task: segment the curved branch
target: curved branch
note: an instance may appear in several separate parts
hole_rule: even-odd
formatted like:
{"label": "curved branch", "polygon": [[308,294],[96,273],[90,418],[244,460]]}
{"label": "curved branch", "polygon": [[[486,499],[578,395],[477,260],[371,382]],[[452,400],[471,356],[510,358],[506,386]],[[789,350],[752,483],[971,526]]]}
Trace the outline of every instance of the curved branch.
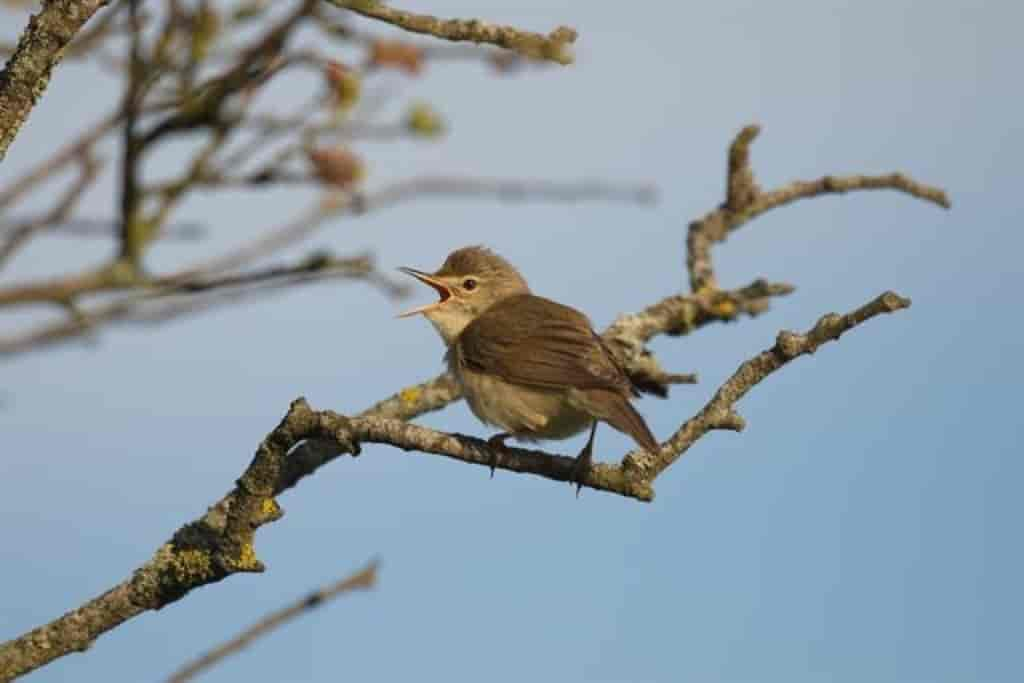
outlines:
{"label": "curved branch", "polygon": [[80,607],[51,622],[0,646],[0,681],[7,681],[41,667],[59,657],[87,649],[96,638],[138,614],[163,607],[180,599],[196,588],[213,583],[239,572],[263,572],[264,566],[256,556],[253,541],[257,529],[282,517],[283,512],[274,499],[278,492],[279,482],[286,477],[290,466],[288,453],[299,439],[313,437],[333,440],[349,452],[358,453],[358,444],[344,445],[345,435],[329,431],[345,421],[324,421],[302,401],[297,400],[279,425],[260,444],[251,463],[237,481],[234,489],[201,517],[181,527],[168,542],[159,547],[152,558],[115,587]]}
{"label": "curved branch", "polygon": [[687,264],[692,292],[714,291],[718,289],[711,259],[711,248],[748,221],[770,210],[803,199],[829,194],[841,194],[852,191],[886,189],[899,191],[947,209],[952,206],[945,192],[938,188],[920,183],[900,173],[881,175],[826,176],[814,181],[796,181],[773,191],[765,192],[757,185],[750,162],[750,146],[761,131],[758,125],[747,125],[737,135],[729,148],[726,198],[723,204],[689,226],[687,241]]}
{"label": "curved branch", "polygon": [[847,331],[878,315],[895,312],[910,307],[911,301],[891,291],[887,291],[861,307],[845,315],[831,313],[822,317],[812,329],[802,334],[785,331],[778,333],[775,345],[742,364],[737,370],[717,391],[714,396],[699,413],[681,426],[656,454],[634,451],[623,460],[622,467],[628,471],[636,472],[644,480],[651,481],[678,460],[696,441],[712,430],[742,431],[746,423],[735,410],[735,406],[749,390],[786,364],[800,356],[813,354],[823,344],[837,340]]}

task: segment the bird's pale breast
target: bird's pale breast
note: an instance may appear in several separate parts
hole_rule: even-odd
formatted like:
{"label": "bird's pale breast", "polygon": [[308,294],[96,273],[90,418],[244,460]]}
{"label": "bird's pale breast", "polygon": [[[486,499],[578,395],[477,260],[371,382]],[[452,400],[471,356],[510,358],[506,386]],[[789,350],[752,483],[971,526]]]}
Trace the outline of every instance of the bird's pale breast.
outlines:
{"label": "bird's pale breast", "polygon": [[590,426],[594,418],[577,407],[571,397],[571,391],[538,388],[515,385],[494,376],[477,372],[450,362],[450,369],[460,384],[472,412],[483,422],[496,426],[522,439],[564,439],[579,433]]}

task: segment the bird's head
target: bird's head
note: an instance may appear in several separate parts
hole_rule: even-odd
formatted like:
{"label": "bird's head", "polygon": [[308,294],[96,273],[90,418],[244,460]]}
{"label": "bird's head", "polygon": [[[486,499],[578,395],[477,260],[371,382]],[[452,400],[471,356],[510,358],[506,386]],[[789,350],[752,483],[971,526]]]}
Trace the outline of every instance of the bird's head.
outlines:
{"label": "bird's head", "polygon": [[432,274],[409,268],[399,269],[433,288],[439,295],[439,301],[406,311],[398,317],[405,317],[422,314],[430,320],[446,343],[450,345],[468,324],[496,303],[510,296],[529,292],[528,286],[522,276],[508,261],[486,248],[478,246],[460,248],[449,255],[440,268]]}

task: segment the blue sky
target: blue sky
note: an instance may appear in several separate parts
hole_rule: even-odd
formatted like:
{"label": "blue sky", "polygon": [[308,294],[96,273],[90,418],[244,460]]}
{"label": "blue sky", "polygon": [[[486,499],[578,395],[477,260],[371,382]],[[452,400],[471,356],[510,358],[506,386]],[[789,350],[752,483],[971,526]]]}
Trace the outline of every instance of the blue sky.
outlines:
{"label": "blue sky", "polygon": [[[823,312],[850,310],[888,288],[914,299],[911,310],[871,322],[771,377],[740,404],[747,432],[709,435],[657,482],[657,501],[647,505],[514,475],[379,447],[330,466],[281,499],[288,516],[259,533],[257,549],[269,572],[233,578],[103,636],[88,654],[66,657],[28,680],[153,680],[268,611],[379,556],[383,561],[379,589],[331,604],[219,667],[207,680],[332,681],[336,680],[783,681],[1017,681],[1024,675],[1017,648],[1022,596],[1021,422],[1016,409],[1022,380],[1020,159],[1024,149],[1024,103],[1017,84],[1022,9],[1009,2],[733,2],[704,3],[445,2],[422,4],[437,15],[484,17],[543,31],[565,22],[580,30],[576,66],[496,79],[476,63],[438,66],[413,84],[395,76],[393,84],[433,103],[451,120],[451,135],[441,143],[364,144],[372,185],[420,173],[656,182],[661,194],[656,206],[510,204],[433,199],[334,223],[291,254],[327,246],[343,254],[373,248],[382,266],[433,268],[458,245],[485,242],[519,265],[537,292],[579,307],[599,326],[683,288],[685,224],[721,202],[725,147],[742,124],[762,123],[753,162],[764,187],[825,174],[902,171],[949,190],[955,207],[949,213],[892,192],[817,199],[774,212],[746,226],[715,251],[720,282],[734,287],[759,277],[793,282],[798,290],[761,318],[653,343],[666,367],[700,374],[701,384],[638,403],[656,435],[665,439],[746,358],[770,345],[779,329],[807,329]],[[225,492],[295,395],[305,395],[317,407],[353,412],[441,369],[442,344],[424,320],[394,320],[399,306],[361,285],[331,284],[161,327],[104,331],[95,342],[3,362],[0,419],[0,559],[6,589],[0,600],[0,639],[37,626],[119,582],[177,528]],[[0,186],[55,147],[55,139],[116,101],[117,92],[92,71],[65,64],[0,170]],[[180,214],[214,229],[211,249],[280,224],[316,195],[292,190],[189,200]],[[27,251],[3,274],[5,283],[104,257],[110,245],[50,239]],[[461,403],[421,420],[436,428],[488,435]],[[109,182],[87,197],[85,214],[111,216],[116,198]],[[630,443],[604,427],[598,431],[598,459],[617,459]],[[194,247],[167,244],[153,250],[155,267],[184,263]],[[303,100],[313,82],[297,81],[280,91],[283,109]],[[3,36],[15,35],[20,21],[4,20]]]}

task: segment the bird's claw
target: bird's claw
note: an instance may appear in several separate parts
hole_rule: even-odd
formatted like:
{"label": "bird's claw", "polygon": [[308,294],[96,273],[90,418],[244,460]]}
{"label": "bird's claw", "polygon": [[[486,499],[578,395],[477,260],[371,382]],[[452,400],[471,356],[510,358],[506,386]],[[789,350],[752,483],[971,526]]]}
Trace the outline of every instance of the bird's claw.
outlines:
{"label": "bird's claw", "polygon": [[500,433],[488,438],[487,443],[491,450],[489,466],[490,470],[490,478],[493,479],[499,458],[499,452],[508,449],[504,441],[511,436],[509,433]]}
{"label": "bird's claw", "polygon": [[576,484],[576,497],[579,498],[580,492],[584,484],[585,479],[590,470],[592,462],[592,446],[589,442],[577,457],[573,466],[569,485]]}

